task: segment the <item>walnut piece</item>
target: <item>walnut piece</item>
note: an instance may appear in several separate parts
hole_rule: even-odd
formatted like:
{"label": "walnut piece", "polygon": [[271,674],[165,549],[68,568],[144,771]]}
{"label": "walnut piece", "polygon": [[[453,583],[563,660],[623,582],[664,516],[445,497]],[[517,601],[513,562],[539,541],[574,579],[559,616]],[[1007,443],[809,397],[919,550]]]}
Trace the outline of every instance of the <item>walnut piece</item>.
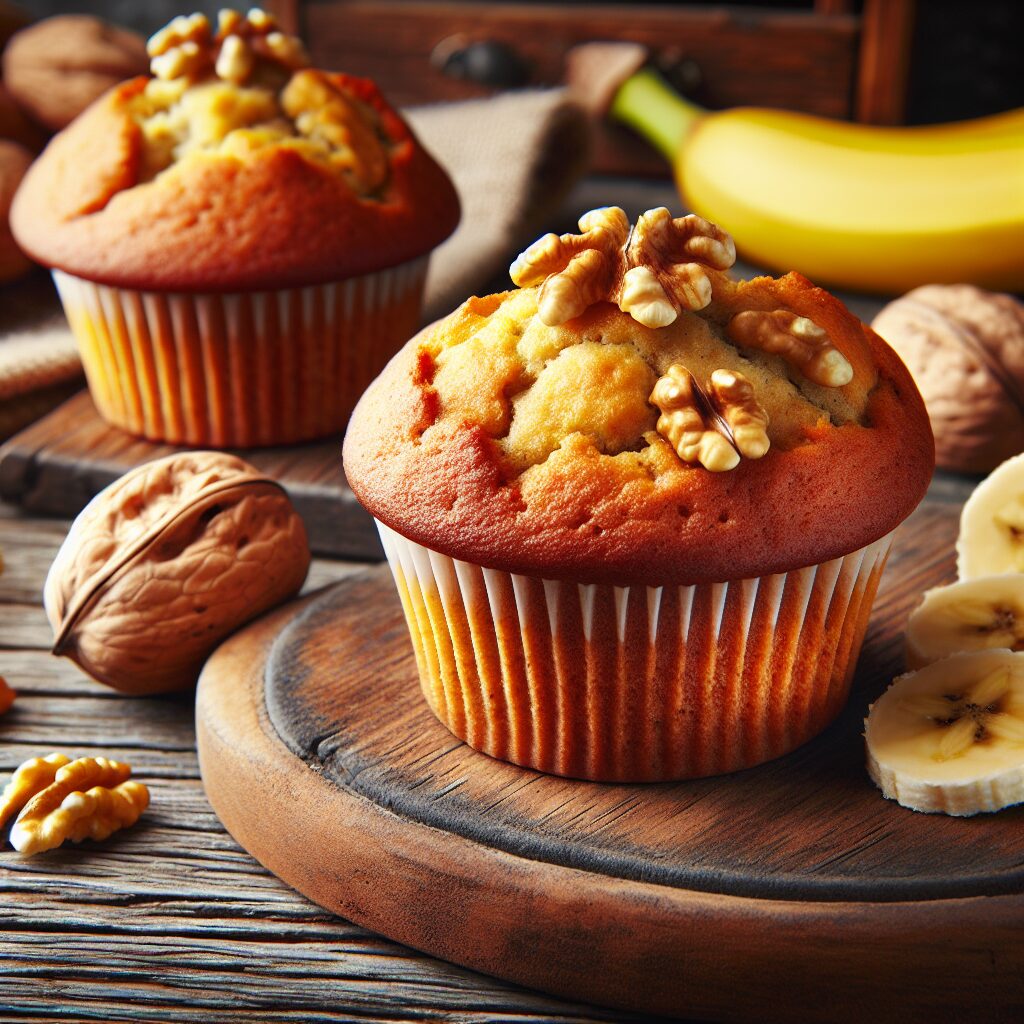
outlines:
{"label": "walnut piece", "polygon": [[[52,781],[33,795],[24,805],[10,832],[11,843],[20,852],[31,855],[57,847],[68,839],[78,843],[87,837],[101,841],[117,830],[133,825],[150,802],[148,790],[143,784],[129,780],[131,769],[130,765],[100,757],[86,757],[69,762],[57,768]],[[41,759],[43,763],[61,755],[50,755],[50,759]],[[38,777],[45,777],[45,770]]]}
{"label": "walnut piece", "polygon": [[790,311],[781,309],[772,311],[747,310],[734,315],[725,328],[729,338],[739,345],[778,355],[801,371],[810,380],[826,387],[842,387],[853,379],[853,368],[843,354],[833,346],[827,333],[811,320]]}
{"label": "walnut piece", "polygon": [[299,591],[310,561],[305,529],[282,487],[236,457],[217,452],[185,452],[137,467],[96,496],[76,519],[49,572],[44,589],[44,604],[55,635],[54,653],[70,657],[96,679],[126,693],[155,693],[192,686],[206,657],[221,640],[245,622]]}
{"label": "walnut piece", "polygon": [[626,259],[631,269],[624,274],[619,299],[619,307],[647,327],[657,328],[672,324],[682,310],[701,310],[710,303],[713,291],[707,270],[725,271],[735,263],[736,253],[732,239],[717,226],[696,215],[673,218],[665,207],[645,212],[638,220],[627,250]]}
{"label": "walnut piece", "polygon": [[256,59],[252,50],[240,36],[232,34],[224,38],[215,62],[214,69],[219,78],[238,84],[244,83],[250,76],[254,68]]}
{"label": "walnut piece", "polygon": [[629,223],[623,211],[617,206],[591,210],[577,221],[581,234],[546,234],[521,254],[510,267],[510,275],[514,283],[521,287],[540,285],[539,316],[544,323],[554,326],[580,315],[589,306],[610,297],[622,272],[623,250],[629,234]]}
{"label": "walnut piece", "polygon": [[713,472],[729,471],[739,464],[741,456],[754,459],[762,457],[768,451],[767,416],[757,401],[749,381],[738,372],[720,369],[713,372],[707,392],[700,387],[691,373],[682,364],[673,364],[655,385],[649,400],[662,411],[655,428],[670,442],[682,461],[700,465]]}
{"label": "walnut piece", "polygon": [[4,677],[0,676],[0,715],[4,714],[13,704],[16,698],[16,693],[9,685]]}
{"label": "walnut piece", "polygon": [[164,80],[180,78],[199,79],[211,73],[240,86],[251,79],[261,63],[289,72],[308,66],[309,58],[299,39],[281,33],[274,17],[258,8],[252,8],[245,17],[235,11],[221,10],[215,32],[205,14],[178,16],[151,37],[147,45],[152,76]]}
{"label": "walnut piece", "polygon": [[22,763],[15,771],[12,777],[0,795],[0,826],[6,823],[10,816],[20,811],[31,798],[53,783],[58,770],[70,763],[70,758],[58,751],[41,758],[33,758]]}
{"label": "walnut piece", "polygon": [[757,400],[752,385],[742,373],[725,369],[717,369],[711,375],[708,392],[713,404],[727,424],[734,444],[741,456],[752,459],[761,458],[768,450],[770,443],[766,430],[768,423],[768,416]]}
{"label": "walnut piece", "polygon": [[643,213],[632,232],[624,212],[616,206],[589,211],[578,221],[581,234],[545,235],[523,252],[509,268],[513,282],[522,287],[541,285],[539,316],[544,323],[554,326],[580,315],[589,306],[600,301],[612,301],[641,324],[653,328],[669,326],[682,310],[700,310],[710,303],[713,288],[708,273],[727,270],[735,262],[735,248],[727,233],[694,214],[674,219],[665,207]]}

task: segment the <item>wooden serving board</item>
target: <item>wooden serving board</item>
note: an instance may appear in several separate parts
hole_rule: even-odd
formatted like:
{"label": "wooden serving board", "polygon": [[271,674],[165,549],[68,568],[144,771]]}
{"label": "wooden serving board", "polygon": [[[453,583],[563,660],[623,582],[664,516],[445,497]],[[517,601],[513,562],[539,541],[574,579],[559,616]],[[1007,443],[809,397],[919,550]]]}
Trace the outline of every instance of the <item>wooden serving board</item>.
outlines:
{"label": "wooden serving board", "polygon": [[849,708],[822,736],[779,761],[729,776],[674,784],[606,785],[547,776],[490,759],[455,740],[432,716],[421,696],[401,608],[386,568],[371,569],[266,617],[229,641],[210,660],[200,681],[197,710],[200,763],[209,799],[231,834],[264,865],[322,906],[409,945],[464,965],[552,993],[635,1010],[722,1021],[1020,1020],[1024,1004],[1024,807],[969,819],[917,814],[884,800],[865,775],[861,731],[866,708],[901,668],[901,629],[921,590],[952,579],[959,502],[945,500],[942,484],[901,529],[880,592]]}
{"label": "wooden serving board", "polygon": [[[183,449],[147,442],[107,424],[98,414],[88,392],[84,390],[0,446],[0,497],[36,513],[72,517],[100,490],[137,465]],[[314,554],[359,559],[383,559],[383,552],[370,516],[361,508],[348,486],[342,468],[340,435],[326,440],[298,445],[236,451],[239,456],[284,484],[306,526]]]}

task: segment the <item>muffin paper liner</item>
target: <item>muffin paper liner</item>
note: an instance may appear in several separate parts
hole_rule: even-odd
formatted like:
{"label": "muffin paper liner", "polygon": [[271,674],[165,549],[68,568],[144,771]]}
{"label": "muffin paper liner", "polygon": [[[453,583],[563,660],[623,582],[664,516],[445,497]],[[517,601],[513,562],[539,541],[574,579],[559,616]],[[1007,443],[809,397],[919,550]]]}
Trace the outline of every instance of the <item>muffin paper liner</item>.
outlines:
{"label": "muffin paper liner", "polygon": [[412,640],[423,691],[433,712],[459,739],[492,756],[549,773],[605,781],[656,781],[708,776],[752,766],[782,755],[810,739],[832,721],[846,701],[877,588],[891,546],[892,534],[846,556],[786,573],[728,582],[665,587],[592,585],[535,578],[477,566],[417,545],[378,521],[377,526],[399,592]]}
{"label": "muffin paper liner", "polygon": [[275,291],[218,294],[144,292],[107,287],[55,270],[53,276],[72,330],[78,342],[90,391],[100,414],[113,425],[151,440],[217,447],[244,447],[295,442],[342,431],[359,396],[390,358],[418,328],[428,256],[397,267],[328,284]]}

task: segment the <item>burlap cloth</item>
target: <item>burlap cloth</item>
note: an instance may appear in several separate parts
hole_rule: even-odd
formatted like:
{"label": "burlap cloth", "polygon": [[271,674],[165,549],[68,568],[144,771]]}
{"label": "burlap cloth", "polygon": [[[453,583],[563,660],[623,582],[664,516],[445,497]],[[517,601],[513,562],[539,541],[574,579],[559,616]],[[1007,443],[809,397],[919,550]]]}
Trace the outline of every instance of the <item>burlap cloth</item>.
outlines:
{"label": "burlap cloth", "polygon": [[[588,163],[589,127],[586,114],[560,90],[540,90],[406,111],[406,115],[420,139],[447,169],[459,190],[463,214],[458,230],[433,254],[427,285],[424,320],[428,321],[453,309],[467,296],[492,286],[502,287],[501,275],[518,250],[542,231]],[[0,440],[38,417],[80,385],[81,369],[76,348],[49,283],[38,277],[0,287]]]}

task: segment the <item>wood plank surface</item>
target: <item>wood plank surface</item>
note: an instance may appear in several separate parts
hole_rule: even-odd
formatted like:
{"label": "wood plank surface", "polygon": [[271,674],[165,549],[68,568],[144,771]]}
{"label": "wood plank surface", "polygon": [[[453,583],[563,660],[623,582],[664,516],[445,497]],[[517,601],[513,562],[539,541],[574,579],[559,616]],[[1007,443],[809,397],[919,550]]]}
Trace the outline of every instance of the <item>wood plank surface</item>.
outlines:
{"label": "wood plank surface", "polygon": [[[0,447],[0,499],[19,504],[29,511],[62,516],[75,516],[94,494],[135,466],[180,450],[172,446],[150,443],[107,425],[99,416],[87,391],[82,391]],[[357,502],[345,480],[341,462],[341,437],[332,438],[320,442],[236,452],[241,457],[284,484],[305,523],[314,553],[347,558],[379,559],[383,556],[372,520]]]}
{"label": "wood plank surface", "polygon": [[[501,1022],[589,1022],[639,1019],[632,1016],[552,999],[427,957],[319,909],[262,868],[226,834],[204,796],[197,765],[192,694],[142,699],[125,698],[89,680],[71,662],[52,657],[40,597],[44,575],[64,535],[67,522],[33,518],[0,503],[0,546],[7,567],[0,579],[0,671],[20,693],[13,709],[0,718],[0,776],[27,759],[59,748],[72,755],[103,754],[129,761],[152,792],[152,804],[137,826],[101,844],[86,843],[27,859],[8,848],[4,828],[0,853],[0,1020],[209,1022],[241,1020],[265,1022],[416,1021]],[[315,560],[306,590],[337,580],[359,567],[350,563]]]}
{"label": "wood plank surface", "polygon": [[[232,832],[257,858],[319,903],[446,958],[566,996],[585,992],[600,1002],[719,1021],[812,1022],[1016,1021],[1024,1004],[1024,890],[1020,874],[1021,809],[969,820],[920,815],[883,800],[865,777],[859,719],[898,666],[898,630],[920,590],[950,575],[957,506],[935,497],[905,525],[904,560],[887,580],[853,700],[842,721],[788,758],[733,776],[662,786],[595,785],[526,772],[470,751],[431,719],[418,695],[409,651],[398,649],[399,611],[387,623],[366,611],[386,582],[384,568],[350,579],[313,601],[278,609],[222,646],[203,672],[198,701],[200,763],[213,806]],[[737,851],[746,857],[730,878],[701,871]],[[991,869],[991,888],[965,877],[978,866]],[[305,721],[291,718],[306,701]],[[275,682],[292,692],[275,697]]]}

